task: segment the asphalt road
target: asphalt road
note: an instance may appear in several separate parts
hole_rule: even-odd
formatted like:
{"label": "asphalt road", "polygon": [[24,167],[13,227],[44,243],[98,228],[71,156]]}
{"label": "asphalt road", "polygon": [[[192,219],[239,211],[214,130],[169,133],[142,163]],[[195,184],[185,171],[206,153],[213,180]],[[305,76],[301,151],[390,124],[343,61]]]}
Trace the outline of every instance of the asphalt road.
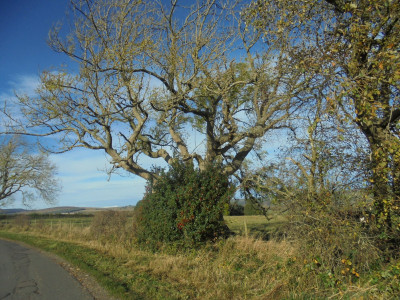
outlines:
{"label": "asphalt road", "polygon": [[32,299],[49,300],[79,300],[94,299],[80,284],[80,283],[58,264],[50,258],[33,249],[25,247],[19,244],[0,239],[0,300],[28,300]]}

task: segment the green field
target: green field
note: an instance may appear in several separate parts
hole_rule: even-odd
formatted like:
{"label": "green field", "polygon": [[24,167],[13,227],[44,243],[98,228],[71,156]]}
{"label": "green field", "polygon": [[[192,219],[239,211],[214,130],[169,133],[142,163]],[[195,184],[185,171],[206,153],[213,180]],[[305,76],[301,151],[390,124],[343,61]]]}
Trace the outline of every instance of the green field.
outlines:
{"label": "green field", "polygon": [[[9,216],[6,218],[0,219],[0,225],[4,226],[9,225],[17,225],[37,227],[41,227],[43,226],[52,228],[69,227],[87,228],[91,225],[94,215],[68,214],[70,215],[23,215]],[[256,216],[225,216],[224,218],[226,223],[232,232],[241,235],[248,235],[262,238],[266,238],[287,220],[281,216],[274,216],[271,220],[267,220],[263,215],[258,215]]]}
{"label": "green field", "polygon": [[21,215],[16,215],[4,217],[0,220],[0,225],[24,225],[39,226],[58,227],[67,225],[77,227],[89,227],[93,219],[93,215],[78,215],[80,214],[72,215],[37,215],[19,214]]}
{"label": "green field", "polygon": [[281,226],[287,221],[285,217],[279,216],[274,215],[271,220],[267,220],[265,216],[258,215],[256,216],[225,216],[224,218],[226,223],[230,229],[237,234],[242,235],[249,235],[261,238],[266,239],[272,234]]}

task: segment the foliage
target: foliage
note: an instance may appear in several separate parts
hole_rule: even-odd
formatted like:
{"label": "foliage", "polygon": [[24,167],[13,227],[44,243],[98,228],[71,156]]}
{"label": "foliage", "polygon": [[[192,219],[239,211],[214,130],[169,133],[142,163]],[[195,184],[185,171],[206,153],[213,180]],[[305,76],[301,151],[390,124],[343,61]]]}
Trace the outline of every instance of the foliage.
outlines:
{"label": "foliage", "polygon": [[372,278],[372,283],[377,285],[379,290],[385,292],[396,294],[398,295],[400,292],[400,280],[399,282],[400,274],[400,263],[399,261],[393,262],[389,264],[383,268],[375,272],[374,276]]}
{"label": "foliage", "polygon": [[5,137],[2,136],[0,143],[0,206],[4,204],[4,201],[12,201],[15,196],[19,195],[25,204],[35,200],[41,198],[48,203],[52,203],[60,188],[58,182],[54,178],[56,172],[56,168],[50,161],[45,153],[39,152],[35,153],[32,146],[25,142],[17,136]]}
{"label": "foliage", "polygon": [[262,215],[263,213],[261,209],[257,206],[251,202],[250,201],[246,201],[244,208],[244,215],[250,216],[253,215]]}
{"label": "foliage", "polygon": [[287,228],[287,235],[302,240],[302,246],[305,252],[315,257],[319,257],[322,264],[322,261],[328,269],[337,274],[342,273],[343,263],[343,259],[350,259],[353,265],[359,271],[368,271],[371,265],[382,258],[382,253],[378,246],[380,241],[377,235],[373,239],[372,228],[367,228],[365,223],[360,221],[359,213],[354,215],[349,212],[337,211],[333,209],[329,211],[325,210],[322,211],[314,209],[293,214],[290,218],[289,228]]}
{"label": "foliage", "polygon": [[189,247],[227,235],[228,231],[223,219],[223,212],[232,195],[233,190],[228,181],[227,176],[221,173],[219,166],[212,166],[204,171],[194,169],[193,165],[184,163],[177,163],[167,172],[163,172],[152,188],[152,192],[147,194],[136,209],[135,219],[137,228],[135,233],[139,243],[155,248],[164,243],[179,242]]}
{"label": "foliage", "polygon": [[[215,0],[197,1],[194,5],[182,6],[183,1],[71,1],[75,25],[67,39],[63,39],[61,28],[54,28],[49,38],[53,49],[75,59],[79,66],[79,75],[68,74],[65,70],[43,72],[37,97],[19,96],[22,114],[30,124],[45,135],[62,134],[62,150],[80,147],[103,150],[111,157],[112,171],[120,168],[147,179],[149,183],[146,196],[135,209],[134,233],[139,244],[158,250],[165,244],[193,246],[226,234],[222,216],[228,212],[230,197],[233,193],[226,176],[236,176],[247,199],[245,213],[259,207],[266,216],[269,210],[280,211],[284,222],[274,222],[274,230],[262,235],[269,242],[248,240],[247,219],[228,219],[238,232],[244,232],[246,238],[238,237],[217,242],[192,252],[195,259],[168,256],[164,253],[152,256],[145,251],[141,252],[151,263],[136,260],[131,263],[182,286],[189,285],[187,298],[196,298],[191,285],[209,281],[213,289],[201,284],[201,291],[210,291],[210,298],[370,298],[397,298],[399,293],[400,197],[400,2],[393,0],[271,0],[243,1],[220,5]],[[98,215],[92,226],[92,235],[104,245],[129,238],[119,233],[126,231],[126,220],[121,223],[115,215]],[[261,152],[268,143],[267,132],[286,128],[288,139],[274,162],[261,159],[263,166],[255,171],[246,159],[251,151]],[[168,172],[147,169],[139,158],[162,159],[171,166]],[[202,141],[193,145],[187,127]],[[27,128],[22,122],[12,124],[24,134]],[[249,225],[253,232],[267,223]],[[195,265],[209,272],[192,272]],[[194,274],[196,278],[192,282],[184,281]],[[206,259],[195,255],[203,252]],[[225,283],[223,295],[218,293]]]}

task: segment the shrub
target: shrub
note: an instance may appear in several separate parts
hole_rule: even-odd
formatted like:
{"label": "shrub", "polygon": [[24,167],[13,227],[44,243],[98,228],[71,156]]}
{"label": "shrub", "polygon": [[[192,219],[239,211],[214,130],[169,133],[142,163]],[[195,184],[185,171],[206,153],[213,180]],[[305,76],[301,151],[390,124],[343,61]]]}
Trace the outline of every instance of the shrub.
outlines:
{"label": "shrub", "polygon": [[293,211],[287,213],[289,221],[286,226],[281,227],[280,230],[284,232],[285,240],[290,240],[295,241],[298,246],[299,252],[298,260],[305,263],[298,271],[300,277],[316,279],[324,288],[334,288],[343,289],[348,283],[353,284],[368,275],[376,265],[382,263],[382,253],[377,246],[377,238],[371,234],[371,229],[369,228],[357,218],[353,218],[352,213],[348,215],[342,213],[331,207],[308,208],[307,205],[298,205],[292,207]]}
{"label": "shrub", "polygon": [[236,202],[232,203],[231,203],[229,207],[229,215],[232,216],[243,216],[244,214],[244,206]]}
{"label": "shrub", "polygon": [[25,229],[29,228],[30,224],[30,217],[28,215],[24,214],[20,214],[16,216],[14,220],[14,224],[17,226],[27,228]]}
{"label": "shrub", "polygon": [[108,210],[96,213],[91,224],[90,229],[92,235],[97,239],[103,242],[109,241],[114,242],[129,242],[129,238],[128,234],[127,225],[128,217],[126,213],[116,211]]}
{"label": "shrub", "polygon": [[247,199],[244,207],[243,210],[244,215],[263,215],[263,213],[260,208],[255,205],[255,204],[248,200]]}
{"label": "shrub", "polygon": [[226,235],[229,231],[223,220],[223,211],[233,194],[233,190],[229,183],[227,176],[222,174],[217,166],[212,166],[202,172],[190,165],[179,162],[172,166],[168,172],[161,172],[160,177],[152,186],[150,191],[136,208],[136,236],[139,243],[149,246],[154,249],[165,243],[180,243],[190,247]]}

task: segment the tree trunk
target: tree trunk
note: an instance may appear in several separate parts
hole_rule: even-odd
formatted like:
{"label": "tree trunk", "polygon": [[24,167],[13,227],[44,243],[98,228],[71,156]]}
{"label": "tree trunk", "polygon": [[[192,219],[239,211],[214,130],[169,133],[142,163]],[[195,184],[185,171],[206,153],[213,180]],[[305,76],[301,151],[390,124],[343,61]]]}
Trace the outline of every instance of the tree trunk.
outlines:
{"label": "tree trunk", "polygon": [[[371,175],[370,180],[372,188],[372,192],[375,200],[374,204],[377,211],[378,222],[386,225],[387,229],[391,229],[392,225],[391,215],[392,209],[391,207],[393,203],[393,192],[391,188],[392,171],[390,154],[388,150],[388,145],[390,148],[390,141],[387,141],[386,134],[381,130],[377,130],[375,127],[375,134],[366,134],[370,144],[371,154],[370,158],[371,162],[370,170],[372,174]],[[370,130],[367,132],[371,133],[373,131]]]}

